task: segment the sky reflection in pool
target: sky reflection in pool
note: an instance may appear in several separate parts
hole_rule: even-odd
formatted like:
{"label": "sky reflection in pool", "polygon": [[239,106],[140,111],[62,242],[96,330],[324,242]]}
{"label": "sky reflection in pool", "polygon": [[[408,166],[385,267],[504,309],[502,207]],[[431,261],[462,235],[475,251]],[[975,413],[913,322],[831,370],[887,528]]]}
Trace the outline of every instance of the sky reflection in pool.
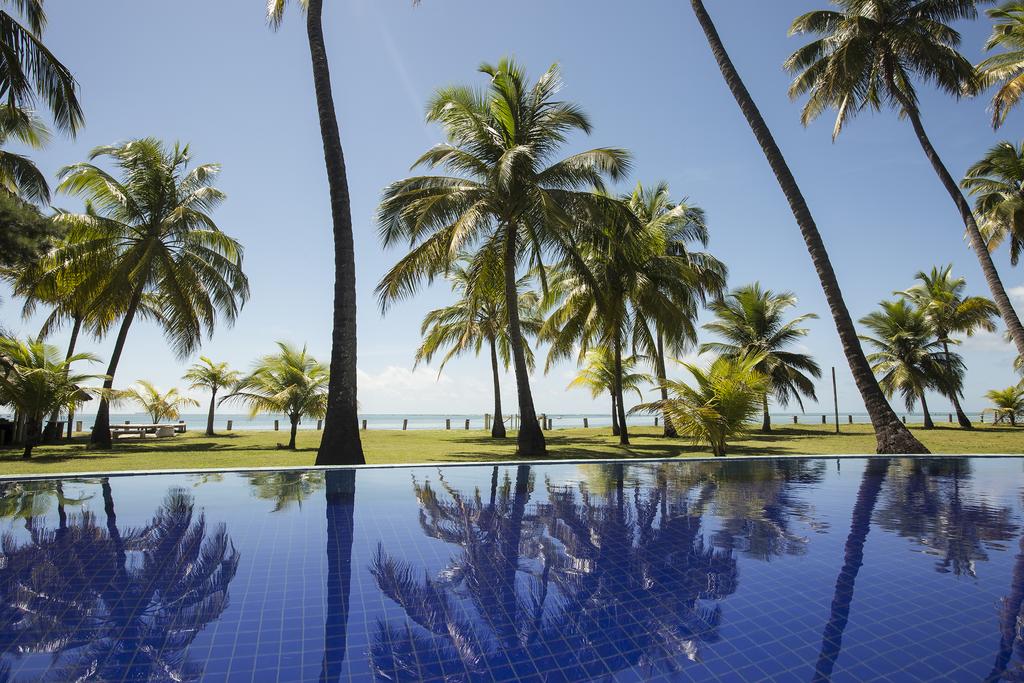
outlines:
{"label": "sky reflection in pool", "polygon": [[1018,680],[1023,676],[1024,556],[1021,549],[1023,460],[1018,458],[947,458],[939,459],[806,459],[233,473],[0,482],[0,681],[537,680]]}

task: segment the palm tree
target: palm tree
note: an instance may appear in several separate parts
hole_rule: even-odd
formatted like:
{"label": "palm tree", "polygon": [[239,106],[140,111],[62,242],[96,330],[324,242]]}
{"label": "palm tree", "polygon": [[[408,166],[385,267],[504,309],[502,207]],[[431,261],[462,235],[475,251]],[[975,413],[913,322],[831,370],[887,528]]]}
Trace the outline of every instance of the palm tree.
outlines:
{"label": "palm tree", "polygon": [[[479,265],[467,259],[455,266],[448,276],[453,292],[459,297],[455,304],[428,312],[422,321],[421,332],[423,342],[416,352],[415,363],[428,362],[444,347],[450,347],[439,365],[439,374],[450,359],[470,350],[479,355],[485,342],[489,350],[494,396],[494,418],[491,434],[492,438],[506,438],[506,430],[502,412],[499,375],[501,366],[507,370],[511,362],[512,346],[507,316],[500,263]],[[518,314],[523,337],[536,337],[543,322],[538,314],[539,298],[536,293],[527,289],[528,275],[517,280],[518,300]],[[528,369],[532,372],[534,365],[534,354],[529,345],[524,345],[524,352]],[[488,268],[491,272],[481,277],[475,272],[478,267]]]}
{"label": "palm tree", "polygon": [[[12,195],[27,201],[48,203],[50,199],[50,190],[45,177],[32,161],[25,156],[2,149],[12,139],[30,148],[39,149],[45,146],[50,140],[50,133],[42,122],[30,111],[7,104],[0,106],[0,187]],[[4,13],[0,9],[0,25]]]}
{"label": "palm tree", "polygon": [[692,364],[683,363],[694,379],[695,385],[669,380],[665,384],[671,398],[635,406],[631,412],[658,412],[671,419],[681,435],[687,437],[695,444],[709,444],[715,456],[726,456],[728,439],[741,430],[760,408],[763,395],[770,388],[770,379],[755,368],[764,360],[761,353],[736,357],[718,357],[706,370]]}
{"label": "palm tree", "polygon": [[729,295],[711,304],[711,309],[717,316],[716,320],[706,324],[704,328],[720,336],[727,341],[705,343],[700,346],[700,353],[710,352],[732,358],[755,354],[764,356],[756,369],[770,379],[770,388],[762,398],[762,432],[771,432],[771,425],[768,401],[769,392],[783,408],[794,399],[803,411],[802,396],[817,400],[813,378],[821,378],[821,369],[810,354],[784,350],[809,333],[809,329],[798,326],[805,321],[819,317],[812,313],[801,315],[787,322],[784,318],[786,310],[796,305],[798,298],[791,292],[776,293],[771,290],[763,290],[757,282],[732,291]]}
{"label": "palm tree", "polygon": [[1009,240],[1010,261],[1012,265],[1017,265],[1021,253],[1024,248],[1024,142],[1018,147],[1007,141],[1001,141],[988,150],[983,158],[969,168],[961,184],[975,199],[975,211],[981,223],[980,228],[989,250],[994,252],[1004,241]]}
{"label": "palm tree", "polygon": [[850,367],[853,378],[867,410],[876,436],[876,450],[880,453],[928,453],[927,449],[903,425],[886,400],[875,379],[861,347],[856,331],[820,233],[793,175],[767,125],[739,75],[726,50],[716,29],[701,0],[691,0],[691,5],[706,37],[724,79],[767,159],[791,208],[820,281],[836,327],[844,354]]}
{"label": "palm tree", "polygon": [[[999,314],[995,306],[988,298],[977,296],[963,297],[966,279],[952,277],[952,264],[943,268],[933,267],[929,273],[920,271],[915,276],[919,283],[897,294],[906,298],[925,314],[943,348],[947,367],[952,367],[952,357],[949,350],[950,343],[957,343],[951,336],[962,333],[969,337],[977,330],[996,331],[992,319]],[[951,385],[942,389],[953,404],[960,426],[968,429],[973,427],[959,403],[960,387]],[[947,379],[952,379],[956,373],[947,373]]]}
{"label": "palm tree", "polygon": [[[331,86],[331,81],[322,23],[323,0],[294,0],[306,14],[306,24],[317,108],[323,145],[332,216],[335,274],[329,397],[325,426],[316,460],[316,465],[349,464],[365,464],[358,427],[357,378],[357,329],[354,243],[347,172]],[[273,30],[280,27],[288,0],[266,0],[267,15]]]}
{"label": "palm tree", "polygon": [[814,11],[798,17],[790,27],[790,34],[814,34],[820,36],[791,55],[784,67],[796,75],[788,93],[793,99],[808,95],[801,119],[806,126],[829,108],[838,111],[832,137],[838,136],[847,120],[865,109],[879,110],[884,106],[896,108],[901,116],[909,119],[923,151],[958,210],[996,306],[1020,354],[1024,354],[1024,330],[1003,285],[970,206],[929,139],[921,119],[914,79],[935,83],[942,91],[957,97],[978,90],[980,77],[970,62],[957,51],[961,37],[948,23],[977,17],[977,0],[834,0],[840,11]]}
{"label": "palm tree", "polygon": [[199,362],[192,365],[186,372],[182,379],[190,381],[190,389],[205,389],[210,391],[211,395],[208,412],[206,436],[214,436],[215,405],[218,391],[225,388],[231,389],[241,378],[241,372],[230,369],[227,362],[221,362],[215,363],[205,356],[200,356]]}
{"label": "palm tree", "polygon": [[[662,220],[645,222],[631,210],[627,201],[608,201],[601,211],[593,212],[587,230],[577,239],[577,255],[563,262],[549,294],[548,305],[555,307],[540,334],[540,340],[551,342],[547,364],[548,369],[558,359],[573,355],[578,347],[579,359],[593,346],[606,346],[611,350],[614,366],[613,390],[619,425],[620,444],[629,445],[622,382],[622,358],[630,344],[649,353],[657,353],[656,341],[651,334],[652,329],[692,328],[698,302],[704,295],[694,293],[706,286],[706,270],[677,255],[675,249],[683,239],[678,230],[668,231]],[[674,338],[684,336],[673,331]]]}
{"label": "palm tree", "polygon": [[450,170],[454,176],[418,176],[395,182],[386,189],[379,210],[380,234],[385,247],[406,242],[411,251],[383,277],[377,289],[382,307],[414,293],[421,284],[448,270],[459,253],[475,252],[502,262],[505,300],[521,421],[517,439],[517,452],[525,457],[545,454],[545,444],[533,403],[518,306],[517,271],[524,262],[537,267],[542,284],[546,282],[543,257],[570,257],[575,251],[575,235],[581,222],[570,219],[585,207],[608,202],[589,190],[607,177],[618,179],[629,169],[628,154],[620,149],[598,148],[551,162],[571,132],[591,132],[590,121],[575,104],[554,99],[562,83],[557,66],[552,66],[531,88],[522,67],[508,58],[495,65],[484,64],[479,69],[491,79],[484,93],[462,85],[437,90],[428,107],[427,120],[442,124],[448,141],[430,149],[415,163]]}
{"label": "palm tree", "polygon": [[[67,244],[50,256],[72,273],[86,273],[83,285],[99,301],[125,301],[124,311],[111,355],[104,388],[110,390],[130,328],[147,294],[157,298],[162,317],[160,321],[172,350],[183,357],[195,352],[205,332],[210,335],[219,316],[231,324],[249,295],[248,281],[242,270],[242,245],[218,229],[209,212],[222,202],[226,195],[211,185],[220,168],[214,164],[200,165],[190,170],[191,149],[175,144],[171,150],[152,137],[115,146],[97,147],[89,158],[109,157],[121,171],[121,180],[90,162],[80,163],[62,169],[60,191],[85,197],[88,203],[85,214],[58,213],[57,220],[68,227]],[[109,401],[102,397],[89,443],[96,447],[110,448]]]}
{"label": "palm tree", "polygon": [[[614,354],[607,346],[600,346],[585,353],[584,363],[576,377],[568,384],[567,389],[579,387],[589,389],[594,400],[606,391],[611,397],[612,405],[611,418],[613,435],[618,436],[621,430],[618,418],[617,394],[614,389],[617,379],[615,372]],[[638,361],[636,357],[622,358],[622,369],[621,382],[623,393],[633,390],[642,401],[640,385],[654,381],[648,374],[633,371]]]}
{"label": "palm tree", "polygon": [[1011,426],[1016,426],[1017,417],[1024,417],[1024,387],[1019,385],[1000,390],[994,389],[986,392],[986,396],[995,406],[985,410],[994,414],[997,422],[1007,420]]}
{"label": "palm tree", "polygon": [[289,449],[295,450],[297,427],[302,417],[323,418],[326,413],[328,404],[329,371],[327,367],[308,354],[305,346],[300,350],[284,341],[277,341],[279,353],[264,356],[257,362],[253,372],[239,381],[232,392],[224,400],[237,399],[249,405],[251,417],[261,413],[282,413],[288,416],[290,423]]}
{"label": "palm tree", "polygon": [[1012,108],[1018,104],[1024,88],[1024,4],[1018,0],[1011,0],[996,8],[987,10],[987,15],[995,21],[992,33],[985,45],[986,52],[999,47],[1006,50],[982,61],[977,67],[983,79],[983,86],[999,85],[992,99],[992,128],[999,128]]}
{"label": "palm tree", "polygon": [[[726,286],[727,267],[708,252],[691,250],[691,245],[708,246],[709,236],[704,210],[684,200],[677,202],[672,201],[667,183],[661,182],[648,188],[638,183],[631,195],[624,197],[630,209],[647,230],[664,233],[665,255],[685,261],[692,279],[687,298],[679,299],[680,291],[673,292],[674,297],[668,297],[655,286],[635,299],[636,317],[633,334],[634,353],[640,353],[648,359],[659,382],[666,380],[666,352],[679,356],[696,341],[697,333],[695,327],[699,306],[706,304],[708,297],[718,297]],[[670,420],[664,420],[663,435],[670,438],[678,435]],[[662,400],[668,399],[667,390],[662,387]]]}
{"label": "palm tree", "polygon": [[933,388],[943,390],[955,385],[958,391],[962,382],[963,362],[958,354],[947,355],[924,311],[913,307],[904,299],[892,301],[881,301],[881,311],[872,312],[859,321],[876,335],[860,337],[876,349],[868,358],[875,373],[880,376],[879,385],[889,398],[899,391],[908,410],[913,410],[917,402],[921,402],[925,430],[934,427],[925,396],[927,390]]}
{"label": "palm tree", "polygon": [[40,437],[43,418],[54,409],[65,409],[78,404],[95,394],[103,393],[94,389],[80,387],[82,383],[92,380],[104,379],[102,375],[84,374],[71,374],[70,367],[76,361],[98,361],[92,354],[80,353],[62,359],[57,347],[38,341],[29,340],[23,341],[2,337],[0,341],[0,356],[3,360],[4,371],[0,376],[0,404],[14,407],[26,420],[26,431],[23,458],[28,459]]}
{"label": "palm tree", "polygon": [[131,401],[139,404],[151,418],[153,424],[159,424],[163,419],[174,420],[180,418],[180,410],[184,407],[194,407],[199,405],[198,401],[180,394],[177,388],[172,388],[162,394],[158,388],[149,381],[140,379],[135,385],[127,390],[117,392],[117,400]]}
{"label": "palm tree", "polygon": [[8,106],[27,111],[38,97],[49,109],[58,129],[74,134],[83,124],[84,118],[77,96],[77,83],[68,69],[46,48],[41,39],[47,20],[43,7],[43,0],[4,0],[3,5],[14,5],[25,20],[20,21],[5,10],[0,10],[0,81],[3,85],[2,91]]}

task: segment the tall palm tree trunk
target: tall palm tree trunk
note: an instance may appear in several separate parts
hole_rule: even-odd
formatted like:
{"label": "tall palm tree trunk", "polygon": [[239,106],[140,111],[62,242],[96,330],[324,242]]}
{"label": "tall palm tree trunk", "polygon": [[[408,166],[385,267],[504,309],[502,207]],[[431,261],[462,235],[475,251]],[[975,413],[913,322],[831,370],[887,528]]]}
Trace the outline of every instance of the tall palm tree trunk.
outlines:
{"label": "tall palm tree trunk", "polygon": [[206,431],[206,436],[214,436],[215,403],[216,399],[217,388],[213,387],[211,391],[211,397],[208,412]]}
{"label": "tall palm tree trunk", "polygon": [[115,375],[125,344],[129,330],[136,314],[141,299],[143,286],[140,282],[133,294],[117,335],[108,366],[103,386],[104,393],[100,398],[94,425],[90,437],[89,447],[93,448],[108,449],[112,447],[112,441],[110,429],[110,405],[108,392],[112,389]]}
{"label": "tall palm tree trunk", "polygon": [[855,329],[825,247],[805,200],[773,136],[742,81],[722,43],[717,31],[701,0],[690,0],[693,10],[703,30],[726,83],[737,102],[771,167],[790,206],[805,242],[823,289],[839,335],[842,348],[874,428],[878,453],[928,453],[927,449],[915,438],[896,416],[880,389],[861,348]]}
{"label": "tall palm tree trunk", "polygon": [[289,415],[290,423],[290,436],[289,438],[288,449],[292,450],[296,450],[296,444],[297,428],[300,416],[296,414]]}
{"label": "tall palm tree trunk", "polygon": [[1024,356],[1024,328],[1007,294],[989,251],[978,227],[971,207],[932,144],[923,126],[918,108],[904,96],[901,89],[890,87],[896,93],[902,107],[910,120],[920,145],[938,177],[958,209],[967,232],[970,244],[978,260],[993,299],[1019,355]]}
{"label": "tall palm tree trunk", "polygon": [[762,397],[762,401],[763,417],[761,431],[764,432],[770,432],[772,431],[769,407],[768,395],[766,392]]}
{"label": "tall palm tree trunk", "polygon": [[620,432],[620,427],[618,419],[617,408],[618,403],[614,387],[609,387],[609,391],[611,398],[611,418],[612,436],[619,436]]}
{"label": "tall palm tree trunk", "polygon": [[620,430],[619,435],[619,441],[620,445],[628,445],[630,444],[626,419],[624,408],[623,382],[622,351],[621,338],[617,333],[614,342],[614,364],[615,380],[616,407]]}
{"label": "tall palm tree trunk", "polygon": [[518,291],[516,281],[516,233],[514,225],[508,225],[503,263],[504,273],[505,297],[514,370],[516,380],[520,420],[520,425],[517,435],[517,454],[524,456],[542,456],[546,454],[546,443],[537,418],[529,382],[529,373],[524,351],[524,342],[520,325]]}
{"label": "tall palm tree trunk", "polygon": [[812,681],[822,683],[829,681],[836,661],[841,651],[843,634],[847,625],[854,594],[855,582],[864,558],[864,548],[870,528],[871,517],[889,466],[889,459],[869,459],[865,465],[865,469],[852,513],[851,527],[845,544],[844,563],[836,581],[829,619],[824,629],[820,651]]}
{"label": "tall palm tree trunk", "polygon": [[924,416],[924,429],[934,429],[934,423],[930,414],[927,403],[924,390],[919,393],[919,398],[921,403]]}
{"label": "tall palm tree trunk", "polygon": [[322,27],[322,0],[309,0],[307,8],[307,29],[318,114],[323,144],[332,213],[335,271],[332,340],[328,402],[323,434],[315,463],[319,465],[365,464],[358,426],[356,296],[354,246],[350,202],[345,162],[331,88],[329,67]]}
{"label": "tall palm tree trunk", "polygon": [[490,349],[492,376],[494,395],[494,412],[491,433],[492,438],[506,438],[506,430],[502,415],[499,370],[498,360],[495,341],[493,337],[489,337],[488,341]]}
{"label": "tall palm tree trunk", "polygon": [[[972,429],[973,425],[963,410],[958,397],[958,391],[951,379],[947,388],[948,395],[955,410],[959,426],[965,429]],[[952,359],[949,347],[948,341],[944,341],[943,344],[947,368],[952,367]]]}
{"label": "tall palm tree trunk", "polygon": [[[668,401],[668,390],[664,385],[667,380],[667,373],[665,360],[664,343],[662,332],[658,331],[656,341],[657,347],[656,351],[657,355],[655,368],[657,377],[661,386],[660,392],[662,401]],[[671,420],[667,414],[663,414],[663,436],[667,438],[677,438],[678,434]]]}
{"label": "tall palm tree trunk", "polygon": [[327,610],[324,629],[324,654],[320,676],[320,683],[340,681],[346,655],[347,627],[349,612],[352,569],[352,553],[354,534],[354,503],[356,470],[329,470],[326,475],[327,559],[328,566],[327,585]]}

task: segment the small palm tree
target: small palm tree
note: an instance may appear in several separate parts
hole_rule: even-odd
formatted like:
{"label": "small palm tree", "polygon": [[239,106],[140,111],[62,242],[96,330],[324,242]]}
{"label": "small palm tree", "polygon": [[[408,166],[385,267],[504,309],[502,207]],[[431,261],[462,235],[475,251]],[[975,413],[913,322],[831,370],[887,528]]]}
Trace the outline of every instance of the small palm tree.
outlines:
{"label": "small palm tree", "polygon": [[870,418],[876,439],[876,450],[880,453],[928,453],[926,449],[899,420],[881,391],[866,359],[837,278],[816,222],[792,172],[761,113],[746,87],[723,43],[717,29],[702,0],[691,0],[691,6],[726,83],[768,162],[790,207],[806,245],[834,321],[844,355]]}
{"label": "small palm tree", "polygon": [[22,21],[5,10],[0,10],[0,83],[4,83],[3,93],[8,105],[23,110],[30,108],[37,99],[42,100],[49,110],[58,129],[74,134],[83,124],[84,118],[77,96],[77,84],[71,73],[40,40],[47,21],[42,0],[3,0],[2,6],[13,5],[23,17]]}
{"label": "small palm tree", "polygon": [[[597,398],[606,391],[610,395],[612,403],[611,419],[613,435],[617,436],[621,432],[618,417],[617,395],[614,389],[616,380],[614,356],[611,350],[603,345],[587,352],[584,362],[578,374],[568,385],[566,389],[579,388],[589,389],[593,398]],[[622,372],[621,381],[623,392],[635,392],[642,401],[643,396],[639,386],[654,381],[649,374],[633,371],[637,364],[637,357],[622,358]]]}
{"label": "small palm tree", "polygon": [[987,10],[987,15],[995,21],[992,33],[985,45],[986,52],[1001,47],[1003,51],[984,60],[977,67],[983,78],[985,86],[996,85],[997,89],[992,100],[992,128],[1000,128],[1010,110],[1019,103],[1024,87],[1024,3],[1019,0],[1011,0],[994,9]]}
{"label": "small palm tree", "polygon": [[[976,330],[995,331],[993,319],[999,315],[996,307],[988,298],[976,296],[963,297],[966,279],[953,277],[951,273],[952,264],[942,268],[933,267],[929,273],[919,272],[914,277],[920,282],[912,287],[897,294],[906,298],[925,314],[943,348],[946,366],[953,367],[949,345],[956,342],[952,335],[961,334],[972,336]],[[969,429],[972,425],[960,405],[959,396],[963,393],[960,385],[950,385],[943,388],[943,392],[953,403],[960,426]],[[946,379],[951,380],[957,376],[957,372],[946,372]]]}
{"label": "small palm tree", "polygon": [[444,168],[455,175],[417,176],[398,181],[386,189],[378,213],[383,246],[403,244],[410,250],[382,279],[376,290],[383,306],[410,295],[422,284],[450,270],[456,257],[467,252],[484,253],[502,263],[503,284],[521,421],[517,437],[518,454],[534,457],[545,453],[545,440],[539,425],[530,388],[522,327],[518,315],[518,271],[523,264],[542,265],[546,256],[566,257],[575,252],[574,236],[580,222],[569,217],[606,201],[589,190],[606,178],[619,179],[629,168],[629,155],[621,149],[599,148],[552,161],[571,133],[591,131],[589,119],[575,104],[554,99],[562,84],[558,68],[554,65],[530,87],[523,67],[507,58],[494,65],[484,64],[479,70],[490,79],[486,92],[460,86],[437,90],[428,107],[427,120],[442,124],[448,140],[426,152],[415,164]]}
{"label": "small palm tree", "polygon": [[261,413],[282,413],[288,416],[290,423],[289,449],[295,450],[297,427],[302,417],[323,418],[326,413],[328,398],[329,372],[327,367],[308,354],[305,346],[300,350],[286,342],[278,341],[279,353],[264,356],[258,361],[253,372],[239,381],[233,392],[223,400],[237,399],[249,405],[251,417]]}
{"label": "small palm tree", "polygon": [[983,158],[969,168],[961,184],[975,199],[975,210],[980,221],[980,229],[990,251],[996,250],[1004,241],[1008,241],[1011,263],[1016,266],[1024,247],[1024,143],[1015,145],[1008,141],[1002,141],[990,148]]}
{"label": "small palm tree", "polygon": [[172,388],[162,394],[158,388],[149,381],[140,379],[129,389],[117,392],[118,400],[129,401],[139,404],[150,417],[153,424],[158,424],[163,420],[175,420],[179,418],[181,409],[185,407],[194,407],[200,404],[190,397],[182,396],[177,388]]}
{"label": "small palm tree", "polygon": [[986,396],[995,406],[985,411],[994,414],[997,422],[1008,421],[1011,426],[1016,426],[1017,418],[1024,418],[1024,387],[1017,385],[1001,390],[991,390],[986,393]]}
{"label": "small palm tree", "polygon": [[[66,271],[85,274],[83,284],[100,301],[123,301],[123,314],[110,359],[105,388],[110,389],[131,326],[147,294],[157,298],[163,331],[173,351],[184,357],[196,351],[204,333],[211,334],[219,317],[231,324],[249,295],[248,281],[242,270],[242,245],[218,229],[210,213],[226,196],[211,184],[220,170],[216,164],[201,165],[189,170],[190,147],[177,145],[168,151],[160,140],[146,138],[115,146],[94,148],[89,158],[108,157],[121,170],[121,180],[88,161],[62,169],[60,190],[87,199],[85,214],[60,213],[55,219],[68,228],[67,245],[50,256]],[[110,448],[109,401],[101,398],[90,442],[95,447]]]}
{"label": "small palm tree", "polygon": [[[364,460],[357,420],[357,361],[356,276],[351,207],[346,166],[332,90],[330,73],[322,22],[323,0],[293,0],[306,15],[306,29],[312,66],[312,74],[322,141],[331,208],[335,273],[332,337],[330,368],[329,409],[316,461],[316,465],[363,464]],[[266,0],[265,5],[268,19],[274,31],[280,27],[288,0]]]}
{"label": "small palm tree", "polygon": [[0,339],[0,405],[8,405],[26,417],[26,432],[23,456],[27,460],[41,437],[42,420],[50,411],[71,408],[99,393],[96,389],[80,387],[83,382],[104,379],[102,375],[71,373],[70,366],[77,361],[98,361],[92,354],[79,353],[63,359],[57,347],[34,340],[20,341],[5,337]]}
{"label": "small palm tree", "polygon": [[954,382],[959,386],[962,381],[963,363],[958,354],[952,354],[947,358],[942,344],[924,311],[914,307],[904,299],[892,301],[881,301],[881,310],[871,313],[860,320],[861,324],[870,329],[875,336],[862,335],[862,339],[877,350],[867,356],[873,370],[879,377],[879,385],[890,399],[897,391],[901,394],[908,410],[913,410],[917,402],[921,402],[925,430],[934,427],[926,399],[926,390],[936,388],[942,390]]}
{"label": "small palm tree", "polygon": [[917,139],[939,179],[956,206],[991,293],[1019,354],[1024,354],[1024,327],[1014,310],[970,206],[927,135],[922,122],[914,79],[934,84],[941,90],[956,97],[977,91],[982,81],[971,63],[957,51],[961,35],[951,26],[951,22],[976,18],[978,0],[835,0],[838,11],[816,10],[800,16],[791,25],[790,34],[813,34],[815,39],[789,56],[784,68],[796,75],[788,92],[793,99],[807,95],[801,119],[805,126],[831,108],[837,112],[832,138],[837,137],[846,122],[862,111],[891,107],[910,121]]}
{"label": "small palm tree", "polygon": [[712,303],[711,308],[717,319],[704,325],[705,329],[718,335],[727,341],[705,343],[700,346],[700,353],[709,352],[731,358],[758,355],[762,358],[756,369],[771,380],[769,389],[762,398],[762,432],[771,432],[771,423],[768,402],[769,393],[783,408],[794,399],[803,411],[802,397],[817,400],[813,378],[821,378],[821,369],[809,354],[786,350],[790,346],[808,334],[809,330],[800,326],[804,321],[819,317],[812,313],[801,315],[787,322],[784,318],[786,310],[796,305],[797,297],[790,292],[775,293],[771,290],[763,290],[758,282],[736,289],[725,297]]}
{"label": "small palm tree", "polygon": [[[452,358],[470,350],[479,355],[486,341],[490,355],[494,396],[494,419],[491,432],[492,438],[506,438],[506,430],[502,413],[499,377],[500,367],[509,368],[512,354],[500,263],[475,263],[469,257],[458,264],[448,276],[453,292],[460,298],[455,304],[428,312],[422,321],[421,331],[423,342],[416,352],[415,363],[428,362],[444,347],[450,347],[440,363],[439,373]],[[536,293],[527,289],[529,277],[525,276],[518,281],[520,326],[524,337],[536,337],[543,323],[538,313],[540,299]],[[528,367],[532,372],[534,365],[534,353],[527,344],[524,351]]]}
{"label": "small palm tree", "polygon": [[206,435],[213,437],[216,400],[218,391],[222,389],[231,389],[241,378],[241,372],[230,369],[227,362],[215,363],[205,356],[200,356],[199,362],[192,365],[186,372],[182,379],[189,381],[191,389],[204,389],[210,391],[211,395],[208,412]]}
{"label": "small palm tree", "polygon": [[720,357],[713,361],[709,368],[703,369],[693,364],[683,363],[694,379],[694,386],[668,379],[665,383],[671,398],[636,406],[630,412],[658,412],[671,419],[681,435],[688,438],[695,444],[708,444],[715,456],[725,456],[727,452],[727,440],[743,429],[745,424],[757,414],[761,407],[762,397],[770,388],[770,379],[756,369],[764,359],[758,354],[733,358]]}

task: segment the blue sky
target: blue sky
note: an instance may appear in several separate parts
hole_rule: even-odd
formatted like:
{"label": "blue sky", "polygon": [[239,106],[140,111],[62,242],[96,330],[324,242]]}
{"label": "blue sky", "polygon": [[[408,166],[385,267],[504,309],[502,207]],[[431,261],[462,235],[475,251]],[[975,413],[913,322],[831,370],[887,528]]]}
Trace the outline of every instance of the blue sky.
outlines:
{"label": "blue sky", "polygon": [[[582,105],[595,124],[591,138],[572,140],[566,153],[600,145],[628,147],[635,157],[634,181],[667,180],[676,197],[687,197],[707,210],[714,253],[728,264],[733,287],[759,279],[766,288],[793,290],[800,298],[799,312],[817,312],[806,346],[824,368],[837,366],[841,411],[862,410],[804,245],[778,186],[724,84],[688,5],[680,2],[427,0],[414,9],[408,0],[328,0],[324,21],[352,198],[358,272],[360,401],[366,412],[483,412],[491,409],[488,364],[470,357],[451,362],[438,381],[436,367],[410,372],[422,313],[450,300],[443,284],[380,315],[372,291],[379,277],[401,254],[381,249],[373,217],[382,187],[408,173],[409,164],[442,135],[423,121],[423,104],[435,88],[452,83],[485,84],[477,65],[513,54],[536,76],[555,61],[564,70],[564,97]],[[195,161],[222,163],[220,186],[230,197],[216,217],[221,228],[242,241],[253,295],[234,328],[219,328],[202,353],[245,369],[278,338],[304,343],[324,361],[329,355],[332,266],[329,208],[304,25],[294,8],[277,34],[266,28],[261,2],[237,1],[50,3],[47,43],[78,77],[88,124],[75,141],[57,137],[48,149],[31,154],[51,177],[62,165],[82,160],[93,146],[147,135],[192,143]],[[825,6],[825,0],[711,1],[707,3],[732,56],[788,159],[818,222],[854,318],[867,314],[879,300],[911,284],[915,271],[951,261],[975,294],[987,294],[976,261],[964,242],[958,214],[925,160],[909,126],[891,113],[863,114],[832,144],[830,118],[805,129],[799,124],[799,105],[787,99],[788,78],[779,65],[801,42],[786,36],[787,25],[800,13]],[[997,135],[988,127],[987,100],[956,101],[921,87],[924,124],[956,177],[997,140],[1017,140],[1022,118],[1015,112]],[[117,376],[119,386],[144,377],[165,388],[177,385],[188,361],[175,360],[155,326],[135,323]],[[997,333],[968,340],[961,347],[969,367],[965,406],[976,411],[984,407],[983,391],[1012,383],[1012,352]],[[533,379],[538,412],[604,410],[583,391],[563,391],[575,368],[565,364]],[[1000,252],[996,262],[1019,310],[1024,309],[1024,271]],[[962,26],[965,53],[976,61],[990,26],[985,18]],[[8,324],[34,334],[39,320],[16,322],[16,303],[1,289],[0,317]],[[506,376],[503,394],[507,408],[515,404],[514,387]],[[110,344],[89,342],[85,347],[105,357]],[[818,396],[830,406],[832,389],[822,380]],[[54,204],[76,209],[77,200],[59,196]],[[945,413],[948,401],[935,397],[932,409]]]}

